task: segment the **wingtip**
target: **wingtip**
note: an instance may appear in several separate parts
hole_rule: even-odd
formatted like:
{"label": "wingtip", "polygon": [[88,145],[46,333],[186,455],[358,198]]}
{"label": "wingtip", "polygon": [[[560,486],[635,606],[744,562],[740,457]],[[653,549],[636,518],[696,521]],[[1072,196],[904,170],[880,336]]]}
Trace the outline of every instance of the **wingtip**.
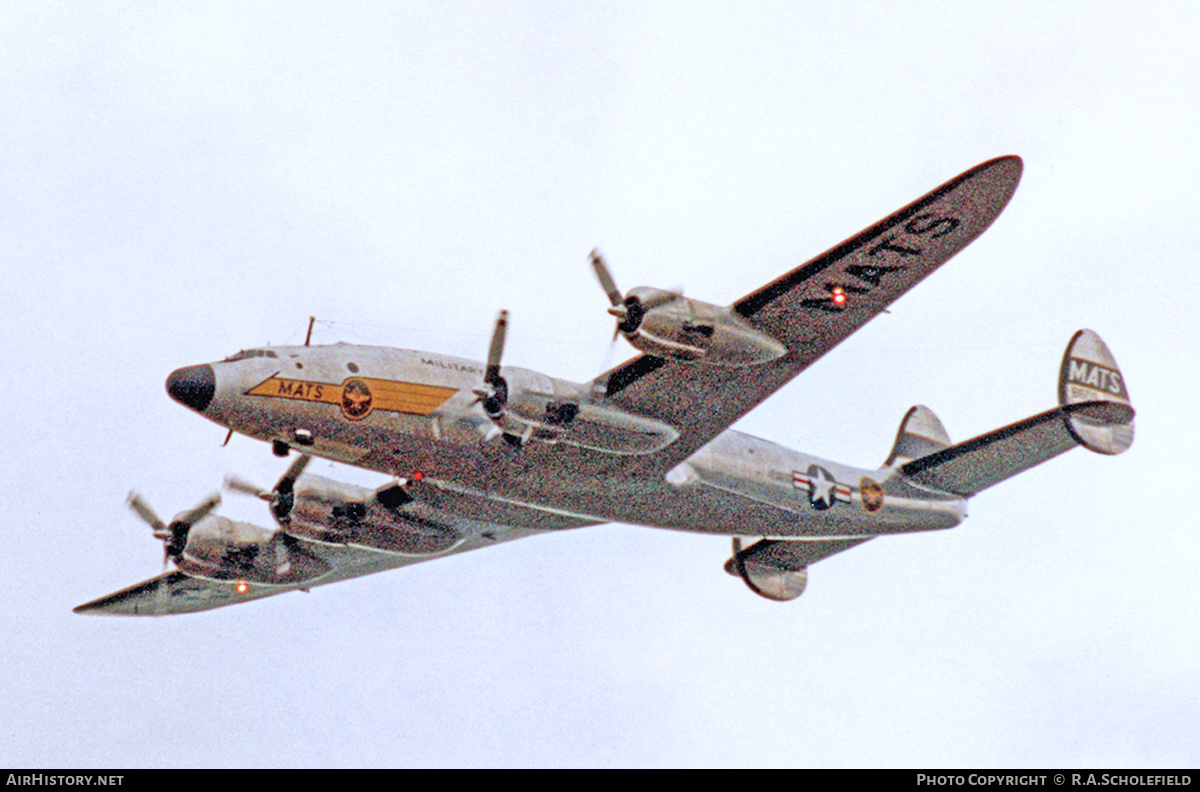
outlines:
{"label": "wingtip", "polygon": [[1019,178],[1023,173],[1024,163],[1022,158],[1017,155],[1004,155],[985,161],[972,170],[978,172],[1000,167],[1013,171],[1013,177]]}

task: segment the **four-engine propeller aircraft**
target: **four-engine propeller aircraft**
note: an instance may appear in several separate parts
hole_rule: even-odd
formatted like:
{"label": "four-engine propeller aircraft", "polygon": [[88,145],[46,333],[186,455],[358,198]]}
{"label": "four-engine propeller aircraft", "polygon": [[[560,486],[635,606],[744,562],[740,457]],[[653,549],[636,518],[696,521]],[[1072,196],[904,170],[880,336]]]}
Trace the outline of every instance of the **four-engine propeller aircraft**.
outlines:
{"label": "four-engine propeller aircraft", "polygon": [[[572,383],[501,363],[508,314],[499,315],[485,364],[427,352],[341,344],[244,350],[222,361],[178,369],[166,381],[170,397],[228,429],[269,442],[280,457],[296,448],[302,453],[271,491],[231,478],[226,486],[269,500],[276,527],[263,528],[217,516],[215,497],[165,523],[135,494],[130,503],[162,541],[175,570],[75,609],[84,613],[163,614],[202,610],[333,582],[544,532],[612,521],[733,536],[733,554],[724,568],[765,598],[788,601],[803,593],[809,565],[880,535],[948,528],[962,521],[968,497],[1078,445],[1103,454],[1121,453],[1133,442],[1133,408],[1115,360],[1095,332],[1080,330],[1062,358],[1058,407],[973,439],[953,445],[937,417],[925,406],[913,407],[903,419],[890,456],[879,469],[859,469],[812,457],[728,427],[876,315],[982,233],[1002,211],[1018,185],[1023,163],[1010,155],[974,167],[868,229],[726,307],[713,306],[670,291],[640,287],[622,295],[598,252],[591,259],[621,333],[641,354],[586,383]],[[302,473],[311,455],[390,474],[392,482],[373,490]]]}

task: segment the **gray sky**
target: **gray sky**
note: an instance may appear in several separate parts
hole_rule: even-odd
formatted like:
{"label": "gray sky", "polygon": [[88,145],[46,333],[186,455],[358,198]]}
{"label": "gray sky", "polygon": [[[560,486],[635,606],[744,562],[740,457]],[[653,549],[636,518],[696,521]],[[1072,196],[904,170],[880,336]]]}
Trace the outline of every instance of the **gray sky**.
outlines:
{"label": "gray sky", "polygon": [[[1195,507],[1198,168],[1200,15],[1192,3],[372,4],[154,4],[10,2],[0,6],[0,254],[5,278],[1,357],[8,372],[0,482],[8,515],[1,537],[0,766],[780,765],[785,766],[1195,766],[1200,756],[1200,544]],[[284,468],[263,443],[235,437],[170,401],[162,387],[169,371],[259,344],[301,342],[309,314],[324,320],[314,341],[376,343],[482,358],[497,309],[512,311],[506,362],[584,381],[630,352],[610,352],[611,320],[586,258],[599,245],[621,285],[682,286],[696,298],[726,304],[976,164],[1003,153],[1023,156],[1026,175],[1007,211],[970,248],[739,424],[744,431],[852,465],[880,464],[909,405],[927,403],[960,440],[1052,407],[1061,350],[1077,328],[1097,329],[1121,363],[1138,412],[1135,446],[1116,459],[1077,450],[973,499],[970,519],[952,532],[884,538],[812,567],[807,594],[789,605],[766,602],[723,573],[727,539],[615,525],[545,536],[356,581],[192,616],[160,619],[86,618],[70,608],[160,572],[161,547],[123,503],[135,487],[165,516],[194,505],[231,471],[269,484]],[[262,504],[228,497],[222,513],[267,524]],[[314,472],[373,483],[380,477],[320,462]]]}

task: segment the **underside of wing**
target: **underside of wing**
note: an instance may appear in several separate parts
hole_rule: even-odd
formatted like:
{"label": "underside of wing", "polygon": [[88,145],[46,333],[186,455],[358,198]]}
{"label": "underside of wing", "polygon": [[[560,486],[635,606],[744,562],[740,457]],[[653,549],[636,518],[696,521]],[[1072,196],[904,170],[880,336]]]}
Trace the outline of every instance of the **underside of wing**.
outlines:
{"label": "underside of wing", "polygon": [[[377,505],[370,512],[352,488],[337,488],[335,482],[310,475],[297,484],[287,526],[278,534],[265,533],[266,540],[237,541],[232,531],[206,538],[209,562],[200,562],[186,553],[175,559],[175,564],[193,564],[197,569],[175,570],[74,608],[75,613],[147,616],[204,611],[297,590],[305,590],[495,545],[539,533],[540,529],[495,522],[491,514],[470,517],[430,505],[424,498],[394,505],[389,520],[381,520]],[[308,568],[322,570],[316,575],[298,578],[270,574],[282,558],[283,568],[297,569],[300,558],[308,560]],[[458,510],[483,511],[489,499],[449,492]],[[253,563],[262,558],[271,559],[267,571]],[[559,521],[556,529],[584,523]]]}
{"label": "underside of wing", "polygon": [[223,580],[194,576],[175,570],[77,607],[73,612],[83,614],[135,615],[163,615],[195,612],[232,605],[297,590],[304,590],[482,548],[531,535],[537,531],[507,526],[494,526],[493,530],[473,534],[446,551],[420,555],[372,550],[360,547],[311,542],[304,543],[311,553],[329,565],[331,572],[313,581],[291,585],[267,585],[233,577]]}
{"label": "underside of wing", "polygon": [[[1008,203],[1019,182],[1023,167],[1020,158],[1012,156],[987,161],[955,178],[873,226],[733,304],[737,312],[786,343],[791,349],[810,348],[823,352],[848,335],[864,320],[875,315],[984,232]],[[798,314],[809,318],[799,325],[794,320]]]}
{"label": "underside of wing", "polygon": [[967,171],[875,225],[735,302],[730,309],[753,329],[786,345],[787,353],[767,363],[739,368],[697,365],[644,354],[597,378],[595,387],[615,406],[667,422],[679,430],[681,438],[662,452],[630,462],[637,466],[662,473],[682,460],[837,345],[976,238],[995,220],[1015,191],[1022,171],[1021,159],[1015,156],[993,159]]}
{"label": "underside of wing", "polygon": [[172,571],[77,607],[73,612],[83,614],[131,615],[165,615],[207,610],[289,591],[291,587],[268,586],[230,581],[216,581],[190,576],[178,571]]}

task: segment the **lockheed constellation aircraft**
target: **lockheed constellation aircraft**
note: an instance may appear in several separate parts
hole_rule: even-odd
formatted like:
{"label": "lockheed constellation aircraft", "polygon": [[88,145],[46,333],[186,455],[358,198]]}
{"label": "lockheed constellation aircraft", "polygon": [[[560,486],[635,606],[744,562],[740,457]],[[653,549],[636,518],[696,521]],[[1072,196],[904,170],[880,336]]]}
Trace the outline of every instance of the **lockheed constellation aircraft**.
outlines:
{"label": "lockheed constellation aircraft", "polygon": [[[268,500],[275,526],[265,528],[216,516],[217,496],[165,523],[137,494],[129,504],[153,529],[175,569],[75,609],[80,613],[163,614],[198,611],[338,581],[542,533],[613,521],[732,537],[732,554],[724,568],[769,600],[792,600],[804,591],[809,565],[880,535],[949,528],[963,520],[970,496],[1079,445],[1102,454],[1119,454],[1132,444],[1134,411],[1115,359],[1095,332],[1081,329],[1070,341],[1060,367],[1058,407],[955,445],[936,416],[923,405],[908,410],[882,468],[860,469],[813,457],[728,428],[980,235],[1009,202],[1022,173],[1021,159],[1009,155],[975,166],[873,226],[727,306],[718,307],[669,290],[639,287],[622,295],[598,252],[591,259],[620,333],[640,354],[586,383],[569,382],[501,363],[508,319],[501,311],[484,364],[434,353],[358,345],[290,346],[244,350],[224,360],[177,369],[165,383],[170,397],[224,428],[269,442],[278,456],[301,452],[277,484],[269,491],[232,477],[227,486]],[[385,473],[393,479],[375,490],[303,473],[312,455]]]}

